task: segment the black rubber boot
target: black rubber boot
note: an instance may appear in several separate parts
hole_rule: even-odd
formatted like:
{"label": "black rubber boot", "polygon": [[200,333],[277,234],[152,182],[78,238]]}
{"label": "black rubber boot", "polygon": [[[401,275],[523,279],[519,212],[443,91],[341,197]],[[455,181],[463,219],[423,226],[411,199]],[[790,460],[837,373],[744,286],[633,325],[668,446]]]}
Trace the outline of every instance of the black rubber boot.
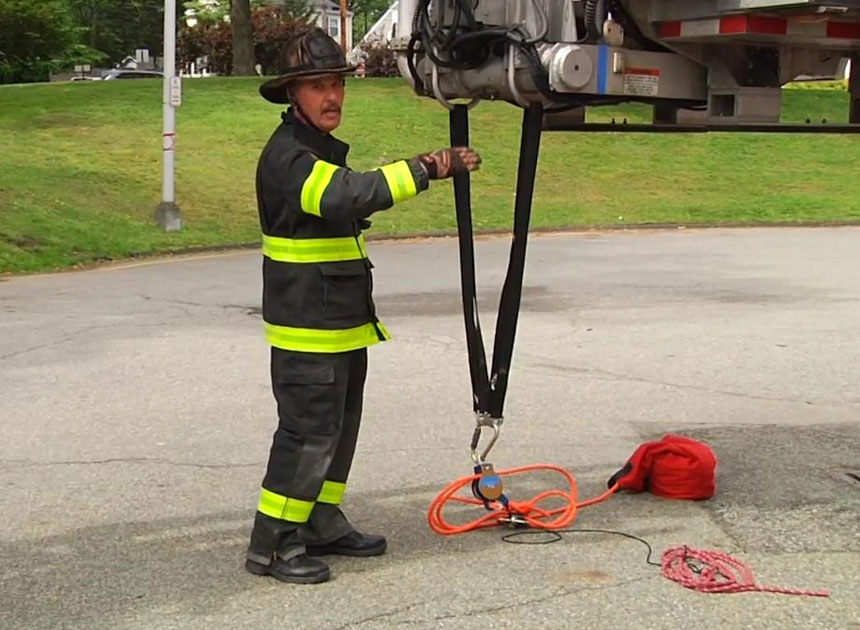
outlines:
{"label": "black rubber boot", "polygon": [[264,576],[270,576],[278,580],[285,582],[303,584],[319,583],[327,581],[330,577],[329,567],[324,562],[311,558],[306,554],[301,554],[284,561],[277,557],[268,565],[263,564],[251,559],[246,559],[245,568],[252,574]]}
{"label": "black rubber boot", "polygon": [[386,540],[383,536],[362,534],[354,531],[328,544],[322,545],[306,545],[308,556],[338,555],[364,557],[381,555],[385,553],[387,546]]}

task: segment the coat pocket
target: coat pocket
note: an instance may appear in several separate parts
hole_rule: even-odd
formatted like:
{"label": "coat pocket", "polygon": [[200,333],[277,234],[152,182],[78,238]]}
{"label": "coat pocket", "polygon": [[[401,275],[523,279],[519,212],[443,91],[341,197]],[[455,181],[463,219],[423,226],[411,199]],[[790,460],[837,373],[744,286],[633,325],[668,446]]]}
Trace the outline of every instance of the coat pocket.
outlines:
{"label": "coat pocket", "polygon": [[324,296],[324,321],[336,327],[347,327],[358,326],[371,320],[370,294],[371,290],[369,269],[363,260],[355,260],[321,265],[320,270],[323,276]]}

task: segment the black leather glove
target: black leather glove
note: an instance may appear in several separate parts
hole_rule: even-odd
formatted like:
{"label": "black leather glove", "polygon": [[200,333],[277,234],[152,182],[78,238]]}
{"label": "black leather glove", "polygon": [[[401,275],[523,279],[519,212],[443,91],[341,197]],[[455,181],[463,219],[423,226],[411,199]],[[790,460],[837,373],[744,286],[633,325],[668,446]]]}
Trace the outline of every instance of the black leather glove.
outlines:
{"label": "black leather glove", "polygon": [[480,155],[472,149],[467,147],[452,147],[420,155],[418,158],[431,180],[445,179],[457,174],[478,170],[482,161]]}

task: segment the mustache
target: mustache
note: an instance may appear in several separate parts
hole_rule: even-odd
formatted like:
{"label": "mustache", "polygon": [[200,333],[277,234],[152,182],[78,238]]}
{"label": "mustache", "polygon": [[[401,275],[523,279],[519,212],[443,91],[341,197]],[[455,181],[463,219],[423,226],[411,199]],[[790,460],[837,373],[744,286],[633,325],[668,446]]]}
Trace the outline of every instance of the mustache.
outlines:
{"label": "mustache", "polygon": [[341,111],[341,107],[337,105],[328,105],[323,108],[322,113],[327,113],[331,112],[336,113],[340,113]]}

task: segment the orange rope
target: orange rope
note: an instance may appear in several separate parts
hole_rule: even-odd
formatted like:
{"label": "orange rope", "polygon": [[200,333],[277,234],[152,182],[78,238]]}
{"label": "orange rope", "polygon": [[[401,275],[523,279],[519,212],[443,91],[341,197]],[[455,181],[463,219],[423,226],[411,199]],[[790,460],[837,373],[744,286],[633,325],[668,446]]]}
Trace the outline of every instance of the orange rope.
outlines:
{"label": "orange rope", "polygon": [[[556,465],[542,464],[497,471],[498,476],[509,476],[540,470],[550,470],[562,475],[568,483],[568,490],[551,490],[539,494],[529,501],[509,501],[508,509],[498,502],[491,503],[491,508],[480,517],[462,524],[451,524],[443,517],[443,510],[450,501],[483,507],[484,503],[471,495],[471,483],[481,478],[480,473],[458,479],[446,486],[431,503],[427,521],[434,532],[444,535],[453,535],[501,525],[515,515],[521,517],[532,529],[559,530],[571,525],[576,518],[579,509],[605,501],[620,488],[617,483],[599,496],[577,503],[577,485],[572,473]],[[689,589],[709,593],[764,592],[821,597],[828,597],[828,592],[765,586],[757,583],[750,568],[739,560],[721,552],[705,551],[681,546],[668,549],[664,552],[661,565],[663,575]],[[547,509],[540,506],[543,501],[555,497],[563,499],[566,504],[561,507]],[[466,487],[470,489],[469,496],[458,495]],[[699,565],[690,565],[690,559]]]}
{"label": "orange rope", "polygon": [[[452,535],[500,525],[512,515],[520,516],[531,528],[551,530],[564,528],[572,524],[577,515],[578,509],[604,501],[617,491],[618,485],[614,486],[599,496],[577,503],[577,484],[572,474],[564,468],[549,464],[536,464],[496,472],[500,476],[510,476],[540,470],[549,470],[564,476],[568,485],[568,490],[550,490],[539,494],[528,501],[510,501],[507,509],[497,501],[491,504],[492,509],[477,519],[461,524],[452,524],[443,517],[443,509],[451,501],[484,507],[483,502],[471,496],[458,495],[459,490],[470,486],[473,481],[480,479],[481,475],[476,474],[456,480],[444,488],[431,503],[428,515],[428,522],[434,532],[444,535]],[[549,509],[541,507],[540,504],[551,498],[560,498],[566,502],[565,506]]]}

